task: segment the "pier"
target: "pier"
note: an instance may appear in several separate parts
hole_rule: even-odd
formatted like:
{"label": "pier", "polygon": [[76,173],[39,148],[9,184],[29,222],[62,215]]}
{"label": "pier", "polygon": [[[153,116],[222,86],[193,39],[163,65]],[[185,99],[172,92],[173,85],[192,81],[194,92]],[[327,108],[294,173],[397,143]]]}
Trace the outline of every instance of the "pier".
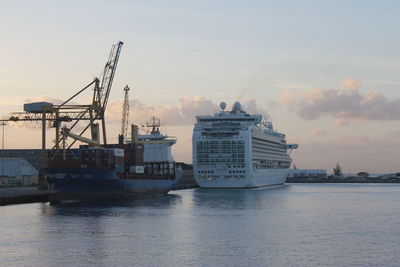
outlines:
{"label": "pier", "polygon": [[11,188],[0,188],[0,206],[14,204],[30,203],[41,202],[48,202],[50,195],[57,192],[53,190],[41,190],[36,187],[13,187]]}

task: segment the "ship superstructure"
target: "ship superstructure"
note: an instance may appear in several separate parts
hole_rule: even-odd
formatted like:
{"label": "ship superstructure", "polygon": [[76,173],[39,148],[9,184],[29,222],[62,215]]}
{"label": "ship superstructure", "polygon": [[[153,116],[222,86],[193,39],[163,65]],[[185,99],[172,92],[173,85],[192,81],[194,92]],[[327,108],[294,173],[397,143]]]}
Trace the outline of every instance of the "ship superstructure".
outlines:
{"label": "ship superstructure", "polygon": [[222,110],[213,116],[198,116],[193,133],[193,164],[195,180],[201,188],[248,188],[283,184],[288,174],[291,161],[288,151],[297,148],[296,144],[286,144],[285,135],[274,130],[271,122],[263,121],[263,116],[258,114],[252,115],[245,112],[239,102],[235,103],[231,111],[225,111],[226,105],[223,101],[220,106]]}
{"label": "ship superstructure", "polygon": [[149,171],[148,175],[149,174],[163,174],[161,175],[169,174],[175,176],[176,174],[176,169],[175,162],[173,158],[171,148],[176,143],[177,139],[173,137],[162,134],[159,129],[161,124],[159,119],[153,116],[150,122],[146,122],[146,126],[151,129],[149,134],[137,135],[135,126],[132,127],[132,140],[137,139],[138,144],[143,144],[144,148],[143,160],[145,169]]}
{"label": "ship superstructure", "polygon": [[152,117],[150,122],[147,122],[146,125],[149,129],[151,129],[149,134],[138,135],[138,142],[144,144],[145,148],[144,157],[144,162],[150,163],[153,162],[160,162],[162,161],[173,162],[173,156],[172,158],[171,148],[176,142],[176,138],[165,135],[161,133],[159,129],[161,124],[160,123],[160,119],[156,118],[157,117]]}

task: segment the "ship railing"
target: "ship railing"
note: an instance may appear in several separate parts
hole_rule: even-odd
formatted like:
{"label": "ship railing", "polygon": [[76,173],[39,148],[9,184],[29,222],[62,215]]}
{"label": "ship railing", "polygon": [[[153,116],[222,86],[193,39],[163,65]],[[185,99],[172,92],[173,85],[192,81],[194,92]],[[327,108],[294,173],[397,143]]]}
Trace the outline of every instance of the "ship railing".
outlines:
{"label": "ship railing", "polygon": [[233,127],[235,128],[229,127],[221,127],[217,128],[213,127],[204,127],[203,130],[209,132],[232,132],[240,130],[244,130],[246,128],[242,127]]}
{"label": "ship railing", "polygon": [[152,138],[142,138],[138,141],[141,143],[145,143],[148,144],[152,143],[156,144],[155,143],[159,144],[160,143],[172,143],[170,142],[176,143],[177,139],[176,137],[168,137],[160,139]]}
{"label": "ship railing", "polygon": [[202,135],[207,135],[215,137],[231,137],[237,135],[239,135],[239,132],[203,132]]}

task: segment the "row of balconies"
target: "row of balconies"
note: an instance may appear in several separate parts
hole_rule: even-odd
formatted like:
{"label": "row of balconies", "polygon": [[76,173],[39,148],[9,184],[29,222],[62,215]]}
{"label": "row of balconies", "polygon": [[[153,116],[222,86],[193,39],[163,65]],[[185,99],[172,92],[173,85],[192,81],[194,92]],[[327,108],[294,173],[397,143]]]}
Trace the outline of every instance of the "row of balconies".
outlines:
{"label": "row of balconies", "polygon": [[213,145],[220,144],[244,144],[244,140],[240,140],[236,141],[200,141],[196,143],[201,144],[206,144],[204,145],[211,144],[215,144]]}
{"label": "row of balconies", "polygon": [[197,145],[196,148],[199,149],[244,149],[244,145]]}
{"label": "row of balconies", "polygon": [[197,156],[199,158],[243,158],[246,156],[243,154],[231,154],[227,155],[217,154],[204,154],[198,153]]}
{"label": "row of balconies", "polygon": [[199,158],[198,161],[200,163],[218,162],[241,162],[239,163],[245,162],[245,159],[243,158],[215,158],[217,159],[211,158]]}

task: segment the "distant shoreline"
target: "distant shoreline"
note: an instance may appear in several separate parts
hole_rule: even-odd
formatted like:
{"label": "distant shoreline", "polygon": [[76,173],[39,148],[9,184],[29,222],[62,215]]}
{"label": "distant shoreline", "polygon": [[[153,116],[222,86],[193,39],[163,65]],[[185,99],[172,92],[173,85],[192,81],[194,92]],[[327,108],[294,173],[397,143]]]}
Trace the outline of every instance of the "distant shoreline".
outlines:
{"label": "distant shoreline", "polygon": [[373,177],[369,178],[347,177],[331,177],[325,178],[303,177],[292,177],[286,179],[286,183],[400,183],[400,177],[381,178]]}

